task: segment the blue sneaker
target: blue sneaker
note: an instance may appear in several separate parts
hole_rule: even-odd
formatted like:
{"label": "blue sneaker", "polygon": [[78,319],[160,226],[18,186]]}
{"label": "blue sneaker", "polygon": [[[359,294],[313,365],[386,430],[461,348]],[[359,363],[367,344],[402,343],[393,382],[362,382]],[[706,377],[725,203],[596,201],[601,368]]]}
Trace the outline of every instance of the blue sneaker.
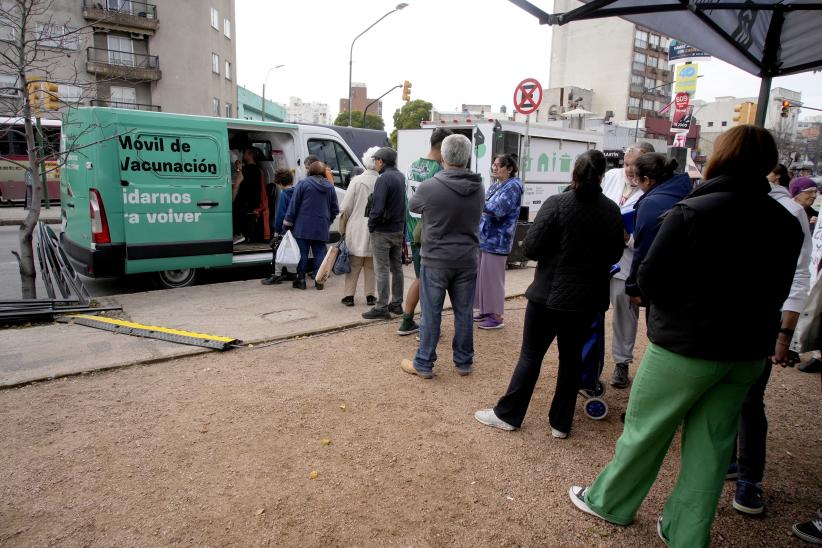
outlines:
{"label": "blue sneaker", "polygon": [[765,509],[762,499],[762,488],[757,484],[745,481],[737,481],[735,497],[733,503],[733,507],[740,512],[751,515],[760,515]]}

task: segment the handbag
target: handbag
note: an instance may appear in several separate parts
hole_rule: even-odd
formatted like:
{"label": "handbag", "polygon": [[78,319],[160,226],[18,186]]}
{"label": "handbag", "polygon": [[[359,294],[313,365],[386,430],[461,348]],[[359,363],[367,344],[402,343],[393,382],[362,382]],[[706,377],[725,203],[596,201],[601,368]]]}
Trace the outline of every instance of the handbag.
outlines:
{"label": "handbag", "polygon": [[349,251],[344,239],[341,239],[338,245],[339,254],[337,256],[332,269],[333,274],[338,275],[347,274],[351,272],[351,268],[349,255]]}

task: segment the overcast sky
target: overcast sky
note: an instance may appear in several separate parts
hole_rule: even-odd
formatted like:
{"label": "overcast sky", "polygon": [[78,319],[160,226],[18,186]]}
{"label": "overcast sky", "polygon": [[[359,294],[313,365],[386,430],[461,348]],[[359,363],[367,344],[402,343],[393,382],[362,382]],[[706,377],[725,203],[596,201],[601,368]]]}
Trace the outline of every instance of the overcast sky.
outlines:
{"label": "overcast sky", "polygon": [[[523,79],[532,76],[548,87],[551,29],[507,0],[408,0],[409,6],[388,16],[356,41],[354,48],[353,81],[367,83],[369,96],[374,98],[407,79],[412,83],[411,98],[428,100],[439,110],[458,110],[461,104],[490,104],[495,111],[505,104],[511,113],[514,88]],[[286,104],[289,96],[328,104],[331,121],[339,113],[339,98],[347,98],[349,49],[353,38],[397,4],[382,0],[354,1],[328,0],[236,0],[237,71],[239,84],[261,95],[263,81],[271,66],[286,65],[270,73],[265,97]],[[701,77],[695,98],[709,100],[719,96],[758,96],[759,79],[718,60],[700,63]],[[822,73],[807,73],[775,79],[773,85],[801,91],[804,104],[822,109]],[[393,127],[392,114],[402,103],[399,88],[384,98],[384,117],[388,131]],[[545,0],[534,2],[548,12],[554,3]],[[804,110],[802,118],[821,113]]]}

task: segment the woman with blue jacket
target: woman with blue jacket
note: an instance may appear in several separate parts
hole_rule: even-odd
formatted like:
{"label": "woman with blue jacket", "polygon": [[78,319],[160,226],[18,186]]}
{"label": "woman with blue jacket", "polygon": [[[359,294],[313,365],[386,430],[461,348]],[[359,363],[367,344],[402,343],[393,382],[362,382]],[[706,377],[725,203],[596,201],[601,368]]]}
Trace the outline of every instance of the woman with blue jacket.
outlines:
{"label": "woman with blue jacket", "polygon": [[505,293],[505,272],[507,257],[511,251],[520,210],[523,184],[517,177],[517,164],[513,155],[497,155],[492,164],[492,172],[495,182],[488,188],[484,207],[480,222],[480,249],[474,307],[479,310],[473,319],[478,322],[481,329],[498,329],[504,326],[503,317]]}
{"label": "woman with blue jacket", "polygon": [[678,164],[676,160],[667,158],[663,153],[645,153],[634,162],[634,175],[639,186],[644,193],[635,205],[636,215],[634,238],[634,254],[629,275],[626,281],[626,291],[635,305],[643,305],[643,297],[637,282],[637,272],[640,264],[647,254],[659,230],[665,215],[676,204],[685,198],[693,190],[689,176],[685,173],[674,174]]}
{"label": "woman with blue jacket", "polygon": [[[297,269],[297,279],[293,283],[293,288],[306,289],[306,276],[309,248],[313,254],[315,268],[319,267],[325,257],[330,225],[339,213],[339,208],[334,185],[328,181],[325,175],[326,166],[323,162],[315,161],[308,166],[308,177],[299,182],[296,186],[283,222],[283,230],[291,229],[299,247],[301,257]],[[316,289],[323,290],[323,284],[315,283]]]}

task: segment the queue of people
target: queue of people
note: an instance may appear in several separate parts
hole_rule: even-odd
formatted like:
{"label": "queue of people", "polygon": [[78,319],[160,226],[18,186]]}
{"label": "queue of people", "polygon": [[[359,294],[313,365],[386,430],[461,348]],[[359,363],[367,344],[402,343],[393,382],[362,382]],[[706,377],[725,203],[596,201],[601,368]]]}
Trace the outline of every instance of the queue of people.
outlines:
{"label": "queue of people", "polygon": [[[677,163],[642,142],[626,151],[624,168],[607,172],[603,153],[592,150],[577,156],[568,190],[545,200],[522,244],[525,255],[538,263],[528,291],[521,350],[507,389],[493,408],[478,410],[474,416],[482,424],[509,432],[522,427],[545,356],[555,337],[559,348],[559,369],[547,420],[553,438],[564,439],[571,434],[582,367],[582,351],[596,317],[613,308],[613,386],[628,387],[640,306],[645,308],[649,345],[636,370],[620,437],[612,459],[589,485],[570,486],[569,497],[574,507],[611,523],[629,526],[654,482],[678,428],[682,430],[680,474],[657,522],[658,536],[670,546],[707,546],[724,479],[737,480],[733,508],[746,514],[761,514],[767,427],[763,395],[773,365],[794,366],[799,356],[790,348],[799,317],[807,303],[810,286],[818,279],[819,265],[810,261],[816,184],[805,176],[791,179],[777,161],[776,143],[767,131],[753,126],[738,126],[720,135],[704,173],[705,181],[694,189],[687,175],[676,173]],[[341,231],[350,249],[352,273],[347,275],[342,304],[353,307],[359,271],[365,272],[366,319],[386,319],[401,315],[400,336],[419,332],[417,354],[400,362],[401,371],[425,379],[433,379],[444,299],[448,294],[454,314],[453,359],[457,375],[468,376],[474,371],[474,321],[481,330],[504,327],[505,262],[512,248],[523,190],[514,156],[500,155],[493,158],[493,183],[485,190],[480,175],[470,171],[471,143],[464,135],[434,131],[429,155],[412,164],[413,177],[404,177],[396,170],[396,154],[391,148],[371,149],[362,158],[367,170],[353,180],[343,203]],[[287,204],[281,230],[293,229],[305,257],[310,247],[315,258],[324,256],[328,227],[338,212],[320,161],[308,165],[309,176],[282,198]],[[417,277],[403,305],[402,241],[410,239]],[[794,534],[810,542],[820,541],[822,518],[795,525]],[[301,261],[294,287],[305,288],[306,265]],[[739,264],[757,265],[742,276],[716,275],[736,271]],[[421,310],[419,326],[413,321],[418,299]],[[307,224],[317,224],[325,236],[306,229]],[[809,363],[822,363],[817,353]]]}

